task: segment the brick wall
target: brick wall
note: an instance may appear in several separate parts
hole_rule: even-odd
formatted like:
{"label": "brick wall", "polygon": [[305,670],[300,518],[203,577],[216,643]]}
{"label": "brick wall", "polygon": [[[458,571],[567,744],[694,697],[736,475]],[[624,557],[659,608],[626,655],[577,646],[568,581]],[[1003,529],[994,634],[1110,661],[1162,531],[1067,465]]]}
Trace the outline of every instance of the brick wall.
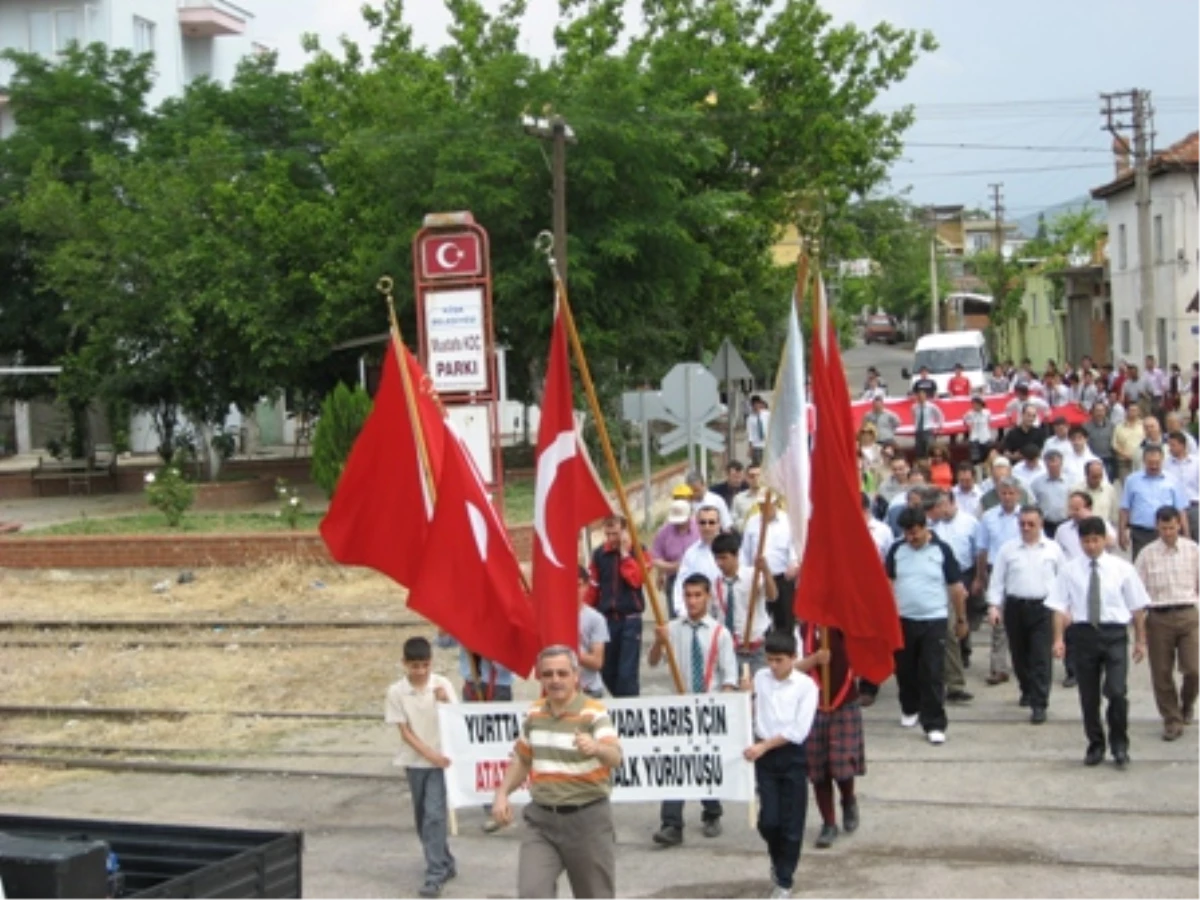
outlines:
{"label": "brick wall", "polygon": [[[41,537],[25,536],[0,539],[0,567],[25,569],[188,568],[252,565],[283,558],[317,562],[332,562],[320,537],[316,532],[148,535],[98,535]],[[533,530],[531,525],[513,525],[507,530],[518,559],[527,563],[532,559]],[[682,464],[660,471],[654,478],[652,502],[662,503],[687,466]],[[628,487],[629,498],[636,516],[640,509],[641,493],[640,482]],[[235,482],[221,487],[236,488],[255,482]],[[651,536],[646,535],[642,541],[648,545]],[[597,531],[593,540],[601,539]]]}

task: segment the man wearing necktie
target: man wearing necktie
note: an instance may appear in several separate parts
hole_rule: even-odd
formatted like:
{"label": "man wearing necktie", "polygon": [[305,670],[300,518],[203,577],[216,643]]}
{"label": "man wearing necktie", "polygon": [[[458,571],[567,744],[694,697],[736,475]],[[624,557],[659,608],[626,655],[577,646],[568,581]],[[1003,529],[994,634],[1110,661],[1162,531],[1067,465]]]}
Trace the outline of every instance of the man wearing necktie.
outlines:
{"label": "man wearing necktie", "polygon": [[915,457],[920,459],[928,455],[929,449],[936,437],[937,432],[944,424],[944,416],[940,408],[930,402],[930,394],[919,388],[915,393],[916,401],[911,410],[915,427],[914,437],[915,443]]}
{"label": "man wearing necktie", "polygon": [[[655,628],[655,641],[649,652],[648,661],[651,667],[657,667],[664,658],[667,646],[671,646],[689,693],[703,694],[715,689],[726,691],[737,690],[739,686],[733,639],[730,630],[711,616],[712,588],[708,577],[698,572],[686,577],[682,586],[686,616]],[[653,835],[654,843],[669,847],[681,845],[683,838],[683,801],[664,801],[661,806],[661,829]],[[720,818],[723,812],[720,800],[701,800],[703,808],[702,819],[704,837],[715,838],[722,833]]]}
{"label": "man wearing necktie", "polygon": [[[772,621],[766,606],[777,599],[776,582],[770,572],[765,555],[748,566],[740,564],[739,541],[736,535],[723,534],[714,539],[712,549],[720,575],[716,590],[713,612],[732,634],[739,673],[748,665],[751,679],[766,665],[765,636]],[[752,618],[749,613],[751,594],[755,595]],[[754,581],[758,581],[758,590],[754,591]]]}
{"label": "man wearing necktie", "polygon": [[1124,769],[1129,762],[1127,679],[1129,622],[1133,621],[1135,637],[1133,660],[1138,664],[1146,654],[1145,610],[1151,601],[1132,564],[1105,552],[1108,531],[1103,518],[1091,517],[1079,522],[1078,531],[1083,555],[1062,566],[1057,582],[1044,604],[1055,612],[1053,655],[1062,660],[1065,656],[1064,634],[1069,629],[1085,733],[1088,743],[1084,764],[1092,767],[1103,762],[1106,746],[1105,728],[1100,716],[1100,696],[1107,698],[1107,745],[1118,768]]}
{"label": "man wearing necktie", "polygon": [[750,460],[753,465],[761,465],[769,426],[770,416],[767,403],[760,395],[754,394],[750,401],[752,411],[747,418],[747,434],[750,451]]}

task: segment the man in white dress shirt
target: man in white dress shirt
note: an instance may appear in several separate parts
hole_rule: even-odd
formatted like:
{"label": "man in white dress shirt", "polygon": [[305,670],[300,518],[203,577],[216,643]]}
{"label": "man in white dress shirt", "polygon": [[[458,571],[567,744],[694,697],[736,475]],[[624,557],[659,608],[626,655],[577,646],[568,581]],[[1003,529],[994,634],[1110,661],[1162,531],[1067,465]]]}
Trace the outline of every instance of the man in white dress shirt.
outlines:
{"label": "man in white dress shirt", "polygon": [[1146,608],[1151,602],[1132,564],[1105,551],[1106,525],[1098,516],[1080,522],[1078,528],[1085,556],[1064,565],[1056,589],[1046,603],[1054,612],[1054,656],[1065,657],[1064,633],[1071,631],[1081,710],[1088,744],[1084,762],[1088,766],[1098,766],[1104,759],[1106,744],[1105,728],[1100,716],[1101,682],[1103,678],[1103,695],[1108,698],[1107,717],[1108,728],[1107,743],[1118,769],[1129,764],[1127,679],[1128,657],[1128,626],[1132,619],[1135,635],[1133,662],[1138,663],[1146,656]]}
{"label": "man in white dress shirt", "polygon": [[1063,467],[1063,478],[1072,486],[1085,480],[1085,470],[1088,462],[1099,459],[1091,450],[1088,445],[1088,434],[1083,425],[1072,425],[1069,431],[1067,449],[1062,451]]}
{"label": "man in white dress shirt", "polygon": [[965,461],[958,464],[956,471],[956,483],[952,490],[953,497],[955,504],[959,510],[977,520],[982,514],[981,503],[984,491],[976,482],[975,467],[970,463]]}
{"label": "man in white dress shirt", "polygon": [[732,527],[733,521],[728,505],[722,497],[709,489],[707,483],[699,471],[689,471],[685,477],[685,482],[692,492],[693,504],[697,514],[702,507],[711,506],[717,509],[719,516],[721,530],[728,530]]}
{"label": "man in white dress shirt", "polygon": [[769,430],[770,415],[768,405],[762,397],[756,394],[750,398],[751,411],[747,417],[746,424],[751,463],[761,465],[766,441]]}
{"label": "man in white dress shirt", "polygon": [[787,514],[778,509],[774,499],[769,500],[765,490],[760,493],[759,514],[748,517],[741,544],[740,558],[742,567],[753,567],[758,554],[760,536],[765,526],[765,541],[763,555],[775,584],[777,599],[773,596],[768,605],[773,625],[776,629],[790,632],[794,626],[792,603],[795,587],[795,578],[799,569]]}
{"label": "man in white dress shirt", "polygon": [[1064,559],[1060,547],[1044,534],[1042,514],[1037,507],[1026,506],[1021,509],[1019,517],[1020,539],[1003,544],[995,558],[988,588],[989,619],[993,625],[1003,621],[1008,638],[1013,670],[1020,688],[1020,705],[1031,709],[1030,722],[1036,725],[1045,723],[1052,678],[1051,638],[1052,634],[1051,612],[1045,603],[1052,597]]}
{"label": "man in white dress shirt", "polygon": [[683,583],[688,576],[698,573],[704,575],[712,584],[720,576],[711,548],[713,541],[721,531],[718,509],[711,506],[702,506],[695,516],[701,537],[685,551],[680,561],[671,599],[676,618],[685,616]]}
{"label": "man in white dress shirt", "polygon": [[1191,538],[1196,541],[1200,534],[1200,521],[1197,516],[1200,511],[1200,464],[1193,452],[1188,449],[1186,432],[1174,431],[1168,435],[1168,452],[1164,460],[1163,471],[1168,475],[1173,477],[1183,492],[1188,505],[1186,511],[1187,522]]}
{"label": "man in white dress shirt", "polygon": [[764,638],[772,622],[767,607],[777,599],[776,586],[764,559],[744,564],[739,560],[739,539],[734,534],[720,534],[713,540],[712,552],[721,576],[714,584],[712,615],[730,631],[733,637],[739,671],[748,665],[752,677],[765,666]]}
{"label": "man in white dress shirt", "polygon": [[[649,652],[648,662],[651,667],[660,666],[666,651],[666,646],[670,645],[688,693],[699,694],[721,691],[732,691],[738,689],[738,675],[733,638],[728,630],[710,616],[712,587],[709,579],[697,572],[679,580],[684,596],[686,615],[655,628],[655,640]],[[679,846],[683,841],[684,822],[683,817],[684,801],[667,801],[661,803],[661,829],[652,836],[655,843],[664,846]],[[701,800],[703,833],[706,838],[716,838],[722,833],[721,818],[723,811],[720,800]]]}

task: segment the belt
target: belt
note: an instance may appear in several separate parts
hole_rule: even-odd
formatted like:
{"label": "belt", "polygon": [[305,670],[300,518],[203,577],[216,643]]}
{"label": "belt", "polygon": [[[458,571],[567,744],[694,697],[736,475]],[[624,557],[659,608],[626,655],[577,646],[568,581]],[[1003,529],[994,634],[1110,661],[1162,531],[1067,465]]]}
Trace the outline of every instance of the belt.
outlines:
{"label": "belt", "polygon": [[1149,532],[1156,533],[1156,529],[1152,527],[1139,526],[1135,525],[1130,525],[1131,530],[1134,531]]}
{"label": "belt", "polygon": [[539,803],[534,804],[544,810],[559,815],[569,815],[588,808],[600,803],[608,798],[602,797],[582,804],[558,805],[551,805]]}
{"label": "belt", "polygon": [[1030,603],[1043,603],[1046,599],[1045,597],[1037,598],[1020,597],[1012,595],[1005,595],[1005,602]]}
{"label": "belt", "polygon": [[1158,606],[1152,606],[1148,607],[1148,612],[1169,612],[1196,608],[1196,604],[1185,603],[1183,604],[1174,604]]}
{"label": "belt", "polygon": [[752,653],[757,651],[763,647],[765,643],[765,638],[747,643],[740,643],[739,641],[735,647],[736,652],[741,653]]}

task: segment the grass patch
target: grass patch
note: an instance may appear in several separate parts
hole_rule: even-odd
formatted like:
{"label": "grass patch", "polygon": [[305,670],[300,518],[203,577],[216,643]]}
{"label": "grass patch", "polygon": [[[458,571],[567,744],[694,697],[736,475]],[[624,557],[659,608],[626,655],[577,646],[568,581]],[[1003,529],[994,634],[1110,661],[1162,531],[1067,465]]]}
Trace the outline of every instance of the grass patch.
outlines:
{"label": "grass patch", "polygon": [[534,517],[534,498],[535,482],[531,479],[521,479],[519,480],[506,480],[504,484],[504,517],[507,523],[525,523],[532,522]]}
{"label": "grass patch", "polygon": [[[185,515],[179,527],[173,529],[168,527],[163,516],[157,512],[109,518],[84,518],[71,522],[20,533],[28,537],[157,533],[274,532],[290,530],[285,520],[268,513],[200,513]],[[315,513],[302,513],[297,527],[298,531],[311,531],[317,528],[322,515]]]}

